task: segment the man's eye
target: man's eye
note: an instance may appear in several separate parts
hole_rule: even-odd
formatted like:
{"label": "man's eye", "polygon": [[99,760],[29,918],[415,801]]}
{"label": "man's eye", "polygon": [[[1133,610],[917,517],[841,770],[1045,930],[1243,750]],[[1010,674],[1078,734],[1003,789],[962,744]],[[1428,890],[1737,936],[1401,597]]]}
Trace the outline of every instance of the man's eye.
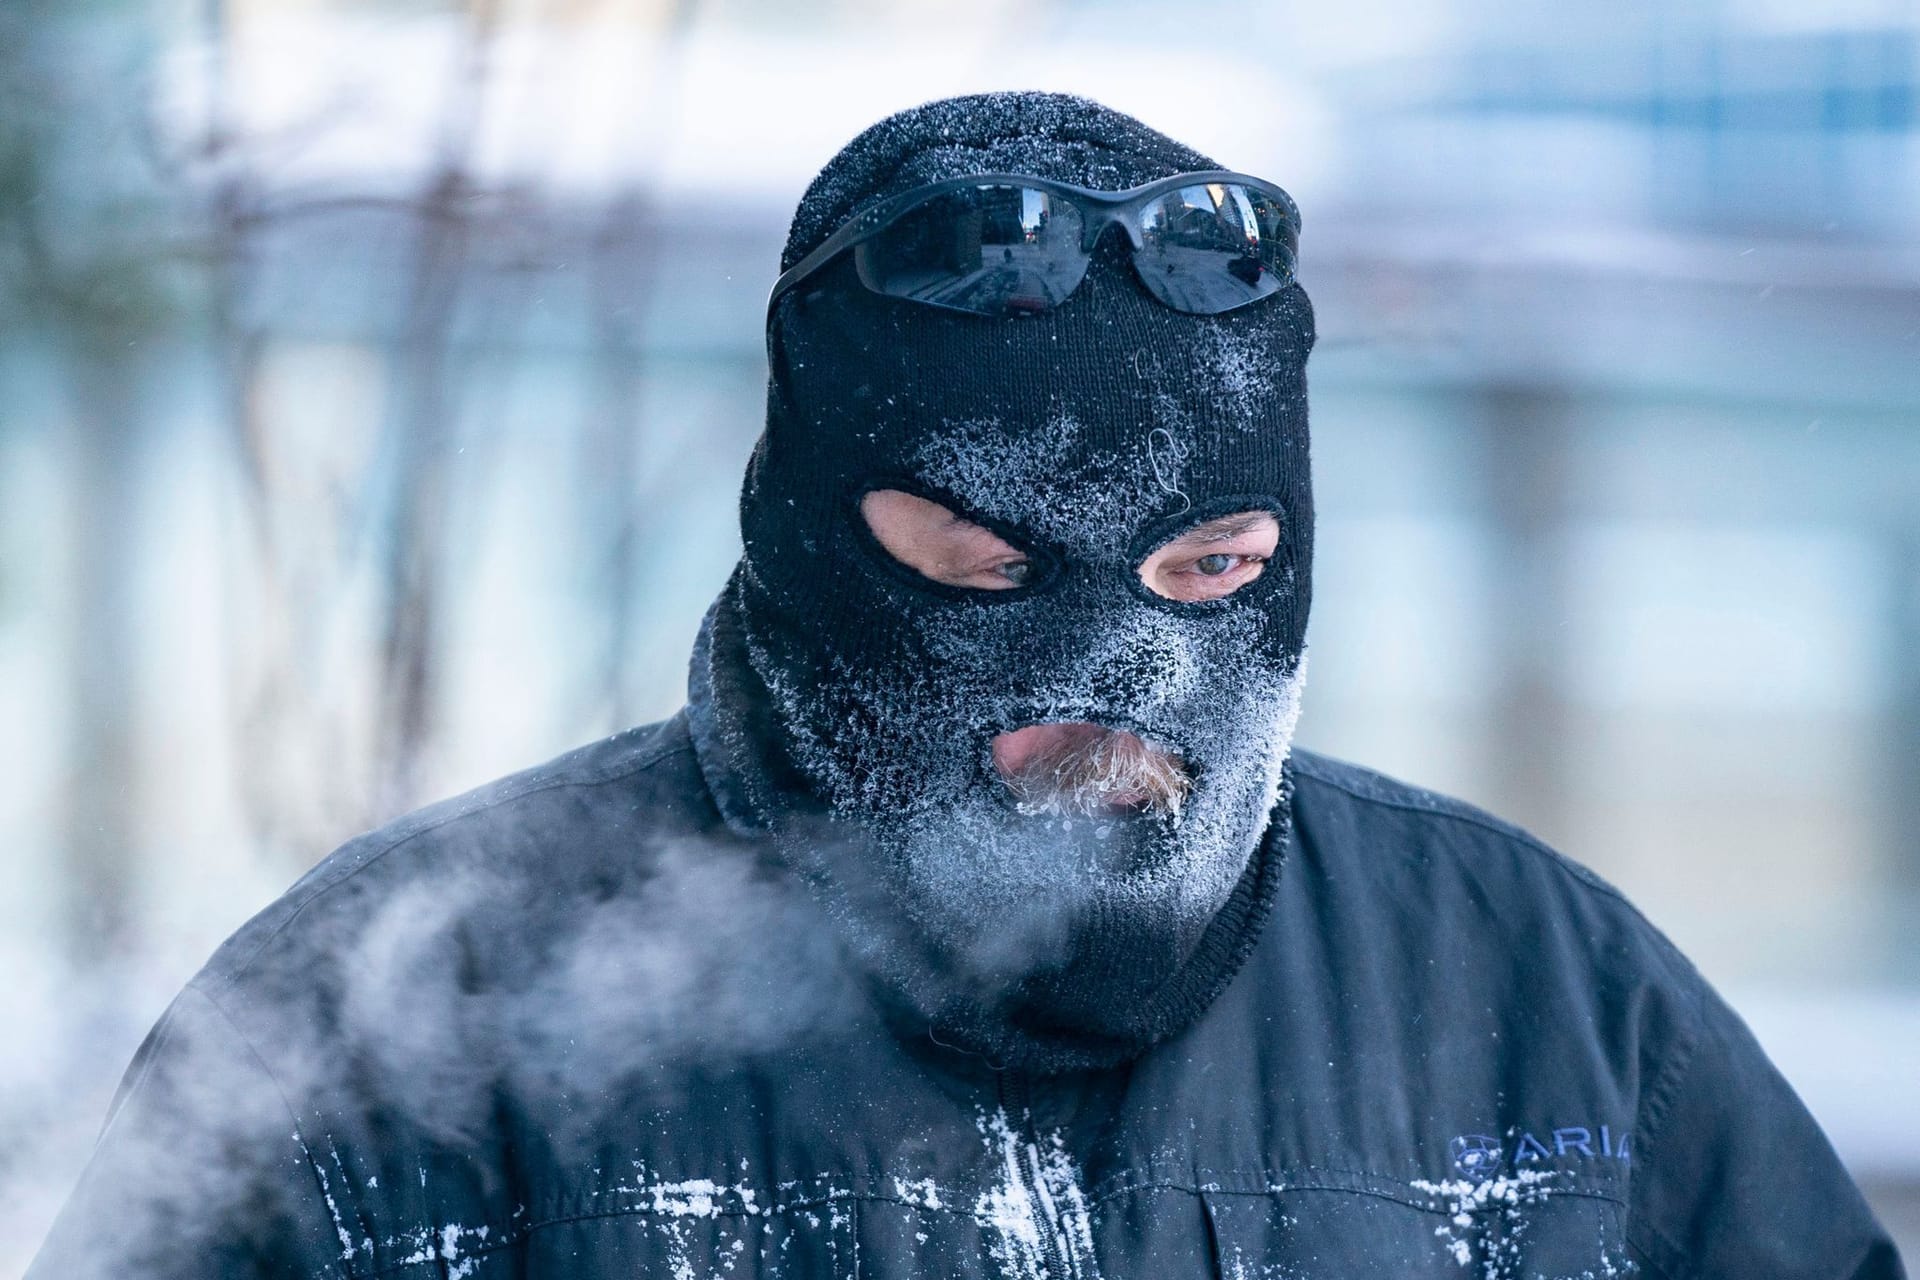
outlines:
{"label": "man's eye", "polygon": [[1198,558],[1193,564],[1194,569],[1206,576],[1219,576],[1231,570],[1242,557],[1221,553],[1213,553]]}
{"label": "man's eye", "polygon": [[1033,569],[1032,562],[1025,560],[1015,560],[996,566],[994,571],[1013,586],[1024,586],[1031,578]]}

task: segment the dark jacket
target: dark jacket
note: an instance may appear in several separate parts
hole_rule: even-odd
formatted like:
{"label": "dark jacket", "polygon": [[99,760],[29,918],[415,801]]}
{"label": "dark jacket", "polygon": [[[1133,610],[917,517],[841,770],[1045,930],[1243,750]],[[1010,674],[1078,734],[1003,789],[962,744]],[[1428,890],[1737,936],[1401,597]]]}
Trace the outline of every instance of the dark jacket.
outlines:
{"label": "dark jacket", "polygon": [[1557,1277],[1900,1277],[1900,1262],[1826,1141],[1741,1023],[1692,968],[1614,889],[1517,830],[1465,805],[1308,754],[1295,761],[1292,842],[1261,938],[1237,976],[1188,1028],[1118,1070],[1024,1079],[890,1026],[840,960],[832,925],[715,803],[725,792],[681,714],[400,820],[337,851],[231,939],[177,1000],[135,1059],[91,1166],[34,1268],[31,1280],[86,1276],[587,1277]]}

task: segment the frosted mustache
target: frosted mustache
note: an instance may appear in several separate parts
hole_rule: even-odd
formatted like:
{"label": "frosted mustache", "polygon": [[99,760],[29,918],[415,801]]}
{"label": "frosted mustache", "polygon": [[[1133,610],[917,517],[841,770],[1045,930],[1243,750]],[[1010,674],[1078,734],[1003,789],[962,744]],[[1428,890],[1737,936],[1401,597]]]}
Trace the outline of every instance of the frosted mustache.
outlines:
{"label": "frosted mustache", "polygon": [[1086,732],[1040,749],[1005,780],[1017,799],[1019,812],[1031,816],[1094,817],[1120,808],[1178,817],[1193,784],[1183,760],[1155,748],[1130,732],[1088,726]]}

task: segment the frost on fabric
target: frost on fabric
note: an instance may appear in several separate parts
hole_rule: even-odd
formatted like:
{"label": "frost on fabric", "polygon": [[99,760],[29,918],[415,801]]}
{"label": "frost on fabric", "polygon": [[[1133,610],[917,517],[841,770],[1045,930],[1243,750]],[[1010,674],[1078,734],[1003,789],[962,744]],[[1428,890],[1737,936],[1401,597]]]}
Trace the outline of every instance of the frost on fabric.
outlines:
{"label": "frost on fabric", "polygon": [[[917,473],[978,512],[1056,542],[1093,569],[1032,597],[961,609],[927,609],[899,619],[912,634],[912,656],[886,663],[829,657],[827,670],[804,671],[749,636],[749,658],[772,694],[796,761],[841,812],[860,815],[890,852],[894,896],[928,937],[968,954],[982,974],[1018,972],[1064,941],[1076,918],[1091,912],[1134,923],[1164,946],[1186,947],[1235,887],[1274,807],[1298,709],[1303,662],[1276,652],[1272,605],[1238,602],[1200,617],[1140,601],[1127,555],[1140,523],[1179,489],[1190,440],[1158,428],[1139,434],[1130,452],[1088,448],[1082,424],[1064,412],[1017,434],[990,420],[955,423],[926,440],[917,456]],[[1179,815],[1119,815],[1112,819],[1017,818],[985,764],[992,735],[1022,724],[1079,720],[1127,730],[1192,765],[1197,784]]]}
{"label": "frost on fabric", "polygon": [[[1141,350],[1133,364],[1148,392],[1155,422],[1175,440],[1184,443],[1218,431],[1252,432],[1263,428],[1276,406],[1297,398],[1296,414],[1305,415],[1305,388],[1293,380],[1298,366],[1276,352],[1272,333],[1218,317],[1194,317],[1186,324],[1179,350]],[[1205,388],[1196,399],[1194,388]]]}
{"label": "frost on fabric", "polygon": [[[678,1280],[734,1274],[750,1252],[768,1253],[760,1224],[770,1217],[793,1212],[793,1206],[765,1201],[762,1191],[746,1181],[724,1182],[709,1178],[664,1179],[651,1175],[643,1162],[635,1162],[632,1174],[590,1194],[596,1200],[607,1198],[617,1202],[617,1211],[644,1213],[664,1244],[668,1273]],[[450,1224],[425,1226],[384,1241],[395,1266],[445,1263],[444,1275],[457,1278],[469,1275],[478,1262],[478,1253],[495,1235],[491,1228]],[[811,1192],[809,1199],[827,1206],[835,1227],[845,1225],[837,1205],[849,1193],[829,1188]],[[802,1212],[793,1215],[817,1229],[824,1221],[819,1215]],[[710,1223],[706,1233],[688,1229]]]}
{"label": "frost on fabric", "polygon": [[910,1181],[896,1177],[892,1180],[896,1196],[904,1203],[919,1208],[939,1210],[945,1207],[939,1188],[931,1177]]}
{"label": "frost on fabric", "polygon": [[1318,1280],[1321,1273],[1310,1268],[1298,1268],[1285,1262],[1251,1261],[1240,1246],[1236,1245],[1219,1261],[1219,1273],[1223,1280]]}
{"label": "frost on fabric", "polygon": [[[852,937],[854,952],[960,1046],[1005,1063],[1047,1037],[996,1033],[1015,1022],[1060,1032],[1098,1030],[1107,1044],[1153,1040],[1179,1018],[1181,968],[1238,962],[1199,941],[1240,887],[1264,893],[1269,882],[1246,874],[1257,850],[1284,848],[1286,814],[1275,815],[1298,702],[1310,502],[1305,481],[1304,297],[1215,318],[1178,313],[1150,298],[1109,236],[1070,306],[991,325],[823,286],[816,305],[797,298],[773,317],[768,432],[744,505],[753,529],[737,580],[745,658],[771,695],[783,754],[839,824],[788,850]],[[1116,112],[1063,94],[1009,93],[954,99],[899,113],[860,134],[820,172],[797,210],[784,260],[790,265],[866,205],[932,180],[991,172],[1024,173],[1116,190],[1215,162]],[[896,479],[926,488],[1033,550],[1045,576],[1017,599],[921,598],[893,572],[817,556],[882,554],[846,536],[847,509],[821,510],[822,494]],[[995,735],[1041,722],[1083,722],[1126,731],[1190,769],[1184,805],[1071,814],[1011,792],[990,763]],[[1242,597],[1190,608],[1145,597],[1136,558],[1196,508],[1245,497],[1249,507],[1280,507],[1287,550]]]}
{"label": "frost on fabric", "polygon": [[491,1233],[488,1226],[469,1228],[458,1223],[420,1231],[414,1238],[415,1247],[412,1252],[398,1259],[398,1265],[444,1264],[441,1272],[450,1280],[460,1280],[472,1274],[479,1261],[478,1256],[471,1251],[485,1245]]}
{"label": "frost on fabric", "polygon": [[926,482],[955,495],[974,511],[1024,528],[1081,558],[1106,561],[1125,554],[1128,538],[1143,512],[1155,510],[1171,495],[1182,496],[1182,468],[1193,447],[1185,425],[1178,437],[1162,425],[1142,434],[1130,451],[1085,448],[1083,425],[1067,411],[1057,411],[1039,427],[1012,432],[993,419],[955,422],[925,442],[915,458],[917,474]]}
{"label": "frost on fabric", "polygon": [[1006,1280],[1056,1280],[1048,1259],[1056,1257],[1069,1275],[1097,1278],[1099,1274],[1094,1254],[1089,1206],[1075,1165],[1058,1130],[1029,1138],[1018,1132],[1003,1109],[977,1117],[982,1140],[999,1165],[1000,1180],[977,1197],[974,1217],[990,1231],[989,1252]]}
{"label": "frost on fabric", "polygon": [[[846,971],[816,903],[791,877],[769,876],[745,858],[717,856],[707,841],[675,839],[622,851],[643,871],[587,902],[547,892],[548,865],[451,868],[398,885],[333,945],[344,978],[339,1015],[343,1041],[369,1071],[363,1086],[400,1123],[462,1151],[483,1141],[502,1097],[542,1119],[543,1136],[561,1161],[594,1151],[609,1108],[671,1106],[686,1086],[679,1067],[772,1051],[837,1033],[868,1015],[865,992]],[[479,1269],[478,1256],[514,1240],[511,1220],[432,1219],[417,1209],[398,1221],[375,1216],[390,1204],[433,1202],[426,1165],[376,1173],[354,1168],[351,1144],[295,1131],[292,1145],[311,1174],[341,1262],[360,1268],[432,1263],[454,1277]],[[650,1213],[676,1256],[687,1254],[686,1226],[707,1220],[756,1219],[762,1206],[753,1187],[729,1178],[664,1178],[637,1168],[597,1193],[626,1211]],[[494,971],[486,956],[538,960]],[[487,948],[478,962],[470,946],[475,930],[485,931]]]}
{"label": "frost on fabric", "polygon": [[[667,1246],[667,1261],[674,1280],[693,1280],[694,1276],[732,1273],[755,1246],[748,1245],[748,1237],[761,1238],[754,1229],[763,1215],[778,1208],[764,1204],[759,1191],[747,1182],[723,1183],[707,1178],[661,1179],[650,1176],[644,1164],[635,1163],[635,1175],[611,1187],[607,1193],[634,1204],[652,1217]],[[719,1233],[709,1250],[720,1266],[702,1271],[696,1267],[699,1239],[687,1229],[702,1220],[712,1221]],[[763,1242],[756,1247],[764,1254]]]}
{"label": "frost on fabric", "polygon": [[[333,1227],[342,1248],[341,1260],[350,1262],[361,1249],[347,1228],[345,1219],[335,1195],[332,1181],[324,1164],[315,1158],[297,1131],[293,1137],[307,1163],[314,1172]],[[363,1241],[366,1252],[371,1252],[371,1240]],[[334,1163],[338,1165],[338,1153],[334,1152]]]}
{"label": "frost on fabric", "polygon": [[[1437,1241],[1462,1269],[1477,1267],[1478,1280],[1517,1280],[1531,1273],[1525,1258],[1529,1232],[1529,1210],[1547,1201],[1559,1188],[1553,1182],[1570,1176],[1563,1171],[1517,1170],[1492,1178],[1437,1181],[1415,1180],[1408,1185],[1442,1205],[1447,1220],[1433,1230]],[[1582,1277],[1615,1277],[1633,1273],[1634,1265],[1599,1240],[1595,1262]]]}
{"label": "frost on fabric", "polygon": [[[924,636],[938,679],[844,665],[816,684],[797,685],[764,655],[757,664],[793,735],[795,757],[841,810],[864,815],[888,856],[872,861],[909,923],[986,983],[1033,969],[1068,944],[1079,922],[1098,913],[1114,925],[1138,929],[1142,946],[1186,947],[1233,892],[1275,806],[1300,701],[1302,662],[1266,675],[1251,658],[1261,622],[1257,616],[1212,617],[1205,628],[1153,608],[1115,609],[1068,644],[1022,643],[1022,629],[1045,637],[1051,603],[997,609],[992,632],[972,617],[930,620]],[[1123,815],[1111,820],[1019,817],[983,771],[992,734],[1025,722],[1089,721],[1126,729],[1198,766],[1200,782],[1178,816]],[[883,741],[861,728],[875,723],[889,726]]]}
{"label": "frost on fabric", "polygon": [[1526,1227],[1522,1208],[1544,1201],[1552,1191],[1548,1185],[1555,1173],[1536,1170],[1520,1170],[1508,1175],[1482,1180],[1412,1181],[1412,1188],[1445,1202],[1447,1221],[1435,1229],[1435,1236],[1461,1267],[1469,1267],[1478,1259],[1484,1280],[1500,1280],[1510,1274],[1509,1262],[1514,1261]]}
{"label": "frost on fabric", "polygon": [[749,1185],[724,1185],[705,1178],[670,1181],[648,1180],[643,1167],[639,1167],[640,1177],[611,1187],[612,1194],[637,1198],[647,1212],[657,1215],[688,1218],[712,1218],[727,1214],[757,1216],[762,1210],[757,1191]]}

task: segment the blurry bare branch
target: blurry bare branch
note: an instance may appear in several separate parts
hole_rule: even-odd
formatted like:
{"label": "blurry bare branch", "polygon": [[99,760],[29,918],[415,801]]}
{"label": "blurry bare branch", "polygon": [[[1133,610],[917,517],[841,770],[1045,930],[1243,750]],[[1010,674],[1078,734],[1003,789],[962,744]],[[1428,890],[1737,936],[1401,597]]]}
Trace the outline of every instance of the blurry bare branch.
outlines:
{"label": "blurry bare branch", "polygon": [[[505,400],[501,362],[474,367],[471,351],[511,341],[524,312],[513,300],[559,266],[545,237],[556,226],[583,227],[592,381],[580,447],[579,560],[606,620],[583,720],[611,728],[632,718],[640,554],[664,495],[642,491],[643,333],[660,232],[650,193],[698,0],[673,0],[632,23],[645,83],[622,150],[632,176],[597,211],[555,210],[550,192],[479,178],[477,142],[498,99],[493,68],[504,24],[504,0],[477,0],[445,16],[456,56],[442,77],[430,160],[413,181],[299,178],[298,160],[352,112],[337,92],[289,123],[263,128],[246,115],[241,93],[252,45],[238,38],[233,0],[195,0],[176,33],[197,56],[168,62],[200,116],[162,118],[156,64],[136,61],[166,35],[154,21],[115,21],[146,43],[83,111],[57,91],[72,78],[58,14],[40,0],[1,15],[0,262],[6,305],[41,319],[72,372],[76,491],[84,501],[76,538],[76,705],[100,709],[101,741],[77,743],[82,775],[120,799],[74,798],[95,836],[76,829],[75,858],[100,863],[75,881],[111,881],[109,848],[126,841],[130,738],[122,711],[129,698],[126,594],[138,559],[129,543],[135,447],[146,434],[136,375],[150,334],[205,336],[242,535],[232,545],[226,625],[237,660],[229,664],[242,807],[261,846],[304,863],[341,835],[421,801],[441,728],[448,603],[459,558],[450,520],[482,466]],[[373,358],[378,394],[361,405],[366,421],[339,424],[356,446],[315,445],[316,426],[286,422],[284,356],[304,340],[288,338],[280,272],[312,270],[289,254],[369,230],[387,314],[342,340]],[[99,153],[86,129],[113,131],[115,172],[75,172],[76,157]],[[110,915],[122,910],[108,891],[88,899]],[[67,234],[74,211],[103,223]],[[176,312],[181,287],[192,289],[192,310]]]}
{"label": "blurry bare branch", "polygon": [[467,213],[474,186],[470,173],[473,146],[486,101],[491,46],[499,15],[495,0],[478,0],[466,16],[460,69],[449,82],[433,169],[421,192],[404,321],[390,360],[391,409],[386,429],[396,453],[391,509],[386,527],[384,639],[381,650],[378,775],[383,809],[397,810],[417,801],[421,758],[431,734],[437,690],[436,647],[444,602],[450,439],[457,402],[449,361],[448,336],[472,235]]}
{"label": "blurry bare branch", "polygon": [[[411,195],[329,187],[303,192],[278,183],[263,164],[298,141],[283,134],[267,151],[232,116],[225,84],[213,86],[196,166],[204,180],[209,306],[256,570],[254,609],[233,619],[253,643],[270,647],[236,691],[242,740],[250,745],[241,788],[256,830],[270,842],[306,859],[344,828],[374,821],[419,801],[421,763],[435,732],[449,554],[447,524],[457,429],[466,401],[452,344],[466,282],[475,267],[475,239],[518,212],[509,194],[485,189],[473,177],[472,149],[489,101],[491,55],[500,24],[497,4],[472,5],[460,20],[457,70],[446,80],[432,160]],[[262,365],[271,337],[267,322],[250,308],[263,243],[303,220],[356,215],[392,215],[382,225],[399,228],[401,271],[393,336],[382,348],[385,409],[370,446],[324,507],[289,508],[290,495],[275,478],[300,467],[277,431],[261,391]],[[314,669],[334,656],[312,637],[331,634],[370,556],[378,602],[371,648],[364,656],[372,704],[370,732],[356,738],[334,690]],[[222,0],[205,0],[200,10],[209,73],[223,82],[233,74],[230,17]],[[354,767],[312,777],[317,742],[358,756]],[[303,788],[327,797],[317,805],[293,793]]]}
{"label": "blurry bare branch", "polygon": [[674,100],[682,46],[697,17],[698,0],[674,0],[648,81],[645,108],[635,114],[642,136],[631,146],[640,180],[610,201],[593,245],[595,264],[591,277],[595,378],[591,418],[581,435],[583,475],[589,500],[597,506],[590,527],[601,540],[597,588],[607,621],[599,662],[599,679],[590,686],[609,729],[631,723],[636,697],[630,686],[639,551],[652,533],[645,525],[656,504],[641,505],[638,456],[644,363],[642,325],[653,276],[659,232],[653,225],[649,180],[664,146],[669,104]]}
{"label": "blurry bare branch", "polygon": [[144,417],[141,383],[146,341],[162,328],[172,303],[165,272],[145,251],[145,237],[158,219],[154,194],[123,168],[125,145],[99,95],[100,87],[137,75],[150,50],[141,38],[109,45],[88,37],[81,21],[37,0],[29,0],[0,13],[0,244],[11,246],[0,266],[0,308],[13,308],[20,329],[39,338],[62,380],[71,493],[64,647],[71,730],[67,748],[63,855],[69,955],[81,968],[105,963],[128,940],[136,845],[133,579],[139,564],[132,517]]}

